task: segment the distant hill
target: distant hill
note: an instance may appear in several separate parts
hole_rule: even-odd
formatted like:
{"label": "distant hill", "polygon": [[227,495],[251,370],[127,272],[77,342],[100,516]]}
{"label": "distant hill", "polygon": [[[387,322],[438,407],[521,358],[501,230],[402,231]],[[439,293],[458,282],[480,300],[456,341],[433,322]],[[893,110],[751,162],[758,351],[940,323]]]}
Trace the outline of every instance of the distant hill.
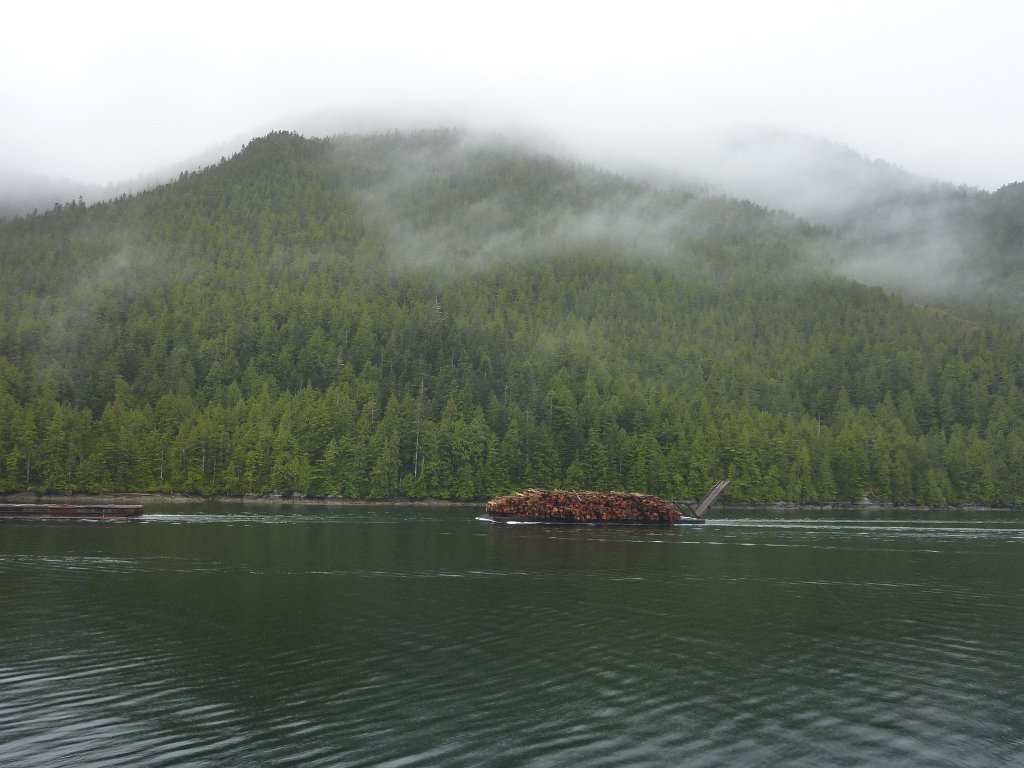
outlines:
{"label": "distant hill", "polygon": [[51,208],[57,203],[65,203],[83,198],[93,202],[100,199],[100,188],[66,179],[57,179],[9,170],[0,169],[0,220],[47,210]]}
{"label": "distant hill", "polygon": [[[847,234],[750,203],[643,182],[529,150],[513,142],[442,130],[309,139],[281,131],[254,140],[233,157],[143,192],[89,205],[75,202],[0,225],[0,489],[147,490],[394,497],[480,498],[529,485],[644,490],[676,498],[697,496],[717,479],[730,477],[733,500],[819,502],[875,499],[897,503],[1021,503],[1024,498],[1024,338],[1018,323],[925,309],[831,271],[848,253]],[[1015,189],[991,196],[991,270],[1014,245]]]}
{"label": "distant hill", "polygon": [[722,136],[720,143],[687,159],[695,173],[723,192],[770,208],[788,211],[837,235],[830,261],[835,272],[912,297],[966,311],[997,311],[1019,314],[1024,278],[1020,224],[1024,219],[1024,206],[1018,184],[993,193],[921,178],[880,160],[871,160],[841,145],[791,132],[763,129],[749,129]]}
{"label": "distant hill", "polygon": [[84,182],[67,178],[57,178],[0,168],[0,221],[46,211],[57,205],[82,202],[88,204],[107,201],[120,196],[144,191],[177,177],[184,172],[190,172],[214,162],[228,150],[223,147],[207,151],[181,162],[128,179],[104,185]]}
{"label": "distant hill", "polygon": [[940,185],[936,182],[916,176],[884,161],[870,159],[843,145],[795,132],[761,127],[748,127],[723,132],[700,142],[678,162],[683,170],[700,177],[730,196],[754,201],[769,208],[788,211],[812,223],[833,226],[846,224],[852,212],[889,200],[927,193]]}

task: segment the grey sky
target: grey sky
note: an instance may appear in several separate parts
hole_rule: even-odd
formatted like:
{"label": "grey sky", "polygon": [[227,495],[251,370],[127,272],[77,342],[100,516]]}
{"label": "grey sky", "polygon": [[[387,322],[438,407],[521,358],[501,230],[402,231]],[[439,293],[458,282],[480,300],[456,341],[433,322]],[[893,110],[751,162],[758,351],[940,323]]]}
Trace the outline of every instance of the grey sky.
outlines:
{"label": "grey sky", "polygon": [[0,54],[0,167],[96,182],[116,181],[183,160],[223,143],[237,142],[268,126],[291,128],[287,116],[321,109],[440,104],[445,115],[465,113],[485,122],[534,128],[585,152],[606,152],[641,160],[686,157],[679,149],[734,124],[755,124],[795,130],[841,142],[870,157],[883,158],[918,174],[992,189],[1024,177],[1024,58],[1019,55],[1024,3],[1002,0],[959,2],[905,0],[647,2],[465,2],[461,0],[251,4],[185,1],[157,6],[139,2],[62,0],[7,10]]}

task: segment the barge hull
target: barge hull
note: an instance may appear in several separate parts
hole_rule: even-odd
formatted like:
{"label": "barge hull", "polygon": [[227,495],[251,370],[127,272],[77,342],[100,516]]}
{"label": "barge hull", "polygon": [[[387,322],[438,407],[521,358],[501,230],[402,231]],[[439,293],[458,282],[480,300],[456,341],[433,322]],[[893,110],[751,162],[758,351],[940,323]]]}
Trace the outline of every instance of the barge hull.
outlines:
{"label": "barge hull", "polygon": [[608,527],[673,527],[683,525],[701,525],[706,523],[706,519],[689,517],[670,520],[583,520],[567,518],[538,518],[521,515],[483,515],[476,519],[499,524],[525,524],[571,526]]}
{"label": "barge hull", "polygon": [[49,504],[6,504],[0,504],[0,519],[78,520],[127,519],[141,517],[143,509],[142,505],[71,505]]}

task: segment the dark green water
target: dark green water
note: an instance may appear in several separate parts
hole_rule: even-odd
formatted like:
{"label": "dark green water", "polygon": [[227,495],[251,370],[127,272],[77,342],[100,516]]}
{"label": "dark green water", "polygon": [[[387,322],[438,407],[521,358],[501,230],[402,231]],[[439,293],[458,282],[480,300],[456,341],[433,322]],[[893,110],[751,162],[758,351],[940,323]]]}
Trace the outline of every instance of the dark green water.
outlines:
{"label": "dark green water", "polygon": [[0,766],[517,766],[1024,765],[1024,515],[941,514],[789,519],[735,513],[701,528],[617,529],[499,526],[476,520],[472,509],[271,507],[149,506],[146,521],[133,523],[52,523],[5,521],[0,526]]}

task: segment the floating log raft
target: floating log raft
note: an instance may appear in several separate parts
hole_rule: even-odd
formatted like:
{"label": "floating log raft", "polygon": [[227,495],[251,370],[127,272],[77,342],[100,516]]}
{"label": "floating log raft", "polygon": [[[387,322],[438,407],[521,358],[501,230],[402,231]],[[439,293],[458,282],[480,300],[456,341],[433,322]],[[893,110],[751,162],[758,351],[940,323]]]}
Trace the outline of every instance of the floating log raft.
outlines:
{"label": "floating log raft", "polygon": [[496,521],[521,521],[558,523],[657,524],[669,525],[684,522],[704,522],[703,518],[685,515],[673,503],[652,495],[637,493],[527,489],[513,495],[493,499],[486,504],[486,514]]}

